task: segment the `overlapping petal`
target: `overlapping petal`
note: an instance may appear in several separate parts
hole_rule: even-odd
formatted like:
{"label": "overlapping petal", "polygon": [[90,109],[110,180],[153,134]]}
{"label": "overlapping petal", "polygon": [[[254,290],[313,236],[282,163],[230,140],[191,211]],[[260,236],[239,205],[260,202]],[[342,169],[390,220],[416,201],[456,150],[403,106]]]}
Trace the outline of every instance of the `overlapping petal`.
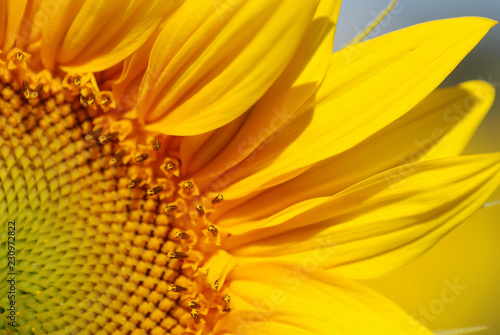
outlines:
{"label": "overlapping petal", "polygon": [[290,119],[300,106],[315,92],[322,81],[330,64],[335,29],[341,1],[321,1],[317,8],[313,19],[290,63],[281,75],[265,94],[249,112],[246,120],[236,134],[221,147],[212,144],[219,136],[219,130],[215,131],[210,138],[197,152],[203,152],[203,159],[198,154],[189,160],[182,159],[186,162],[186,172],[193,173],[201,169],[197,174],[202,174],[207,171],[215,172],[229,169],[246,157],[268,137]]}
{"label": "overlapping petal", "polygon": [[[285,69],[295,52],[299,43],[309,26],[317,5],[317,1],[274,0],[270,1],[243,1],[235,3],[221,2],[219,6],[204,2],[199,12],[209,14],[198,20],[199,15],[194,9],[195,3],[186,4],[191,15],[181,15],[173,28],[167,23],[152,49],[148,71],[142,85],[137,110],[137,116],[142,123],[146,125],[146,129],[172,135],[196,135],[215,129],[233,120],[244,112],[260,98]],[[187,26],[193,27],[190,34],[186,35],[181,28]],[[193,25],[192,21],[199,22],[199,26]]]}
{"label": "overlapping petal", "polygon": [[156,0],[147,3],[137,0],[131,0],[126,2],[116,1],[87,0],[61,1],[44,0],[46,21],[42,28],[42,44],[41,53],[43,65],[48,69],[53,70],[57,65],[70,72],[95,72],[109,68],[123,60],[139,48],[155,30],[163,19],[177,4],[177,2]]}
{"label": "overlapping petal", "polygon": [[22,0],[18,1],[14,0],[8,0],[0,2],[0,49],[5,50],[9,50],[14,44],[14,43],[18,37],[18,33],[26,6],[29,0]]}
{"label": "overlapping petal", "polygon": [[387,299],[364,287],[351,281],[327,273],[313,266],[282,263],[260,263],[247,265],[234,269],[228,278],[234,310],[223,318],[215,327],[214,334],[332,334],[433,334]]}
{"label": "overlapping petal", "polygon": [[[322,161],[298,176],[282,184],[272,187],[245,201],[231,201],[231,199],[222,204],[215,215],[219,222],[235,234],[234,227],[241,233],[244,226],[248,230],[253,229],[244,223],[269,216],[297,203],[309,199],[333,195],[362,180],[394,167],[426,159],[458,155],[463,149],[466,142],[488,110],[494,98],[494,89],[490,84],[480,81],[469,81],[454,87],[439,89],[433,92],[405,115],[354,147],[338,155]],[[235,227],[241,223],[241,227]]]}
{"label": "overlapping petal", "polygon": [[[285,333],[422,334],[431,333],[387,300],[345,278],[369,278],[386,273],[413,260],[480,207],[500,182],[500,154],[434,160],[459,154],[491,104],[494,96],[492,86],[476,81],[430,93],[494,23],[477,17],[429,22],[330,54],[341,0],[181,1],[7,0],[0,3],[0,47],[6,51],[14,46],[31,55],[0,60],[15,78],[2,94],[6,105],[3,125],[9,148],[4,153],[9,174],[4,208],[24,223],[26,205],[50,208],[50,199],[64,209],[70,202],[59,194],[71,195],[71,202],[80,203],[69,215],[56,213],[69,223],[58,241],[69,247],[99,243],[99,249],[60,250],[51,258],[78,274],[83,263],[85,276],[24,292],[39,299],[75,299],[49,315],[33,310],[44,330],[68,329],[67,312],[74,301],[95,302],[73,325],[91,332],[112,330],[184,333],[198,327],[199,332],[279,334]],[[67,81],[60,86],[64,72],[87,72],[94,86],[115,95],[107,100]],[[122,132],[107,144],[92,146],[81,138],[94,128],[96,133]],[[59,274],[51,271],[53,262],[42,261],[39,273],[47,278]],[[62,224],[50,212],[46,227],[30,226],[35,231]],[[40,248],[57,245],[47,239],[27,253],[36,258]],[[224,309],[220,294],[231,293],[233,308]],[[43,91],[19,90],[20,83],[38,84]],[[33,180],[32,163],[47,169]],[[41,177],[41,197],[24,196],[36,188]],[[222,191],[226,200],[218,197],[210,201],[210,191]],[[50,151],[31,162],[25,154],[36,157],[42,148]],[[97,290],[87,290],[89,279],[100,283]],[[91,227],[81,234],[77,231],[90,221]],[[75,173],[68,174],[67,164],[75,164]],[[70,182],[84,178],[86,187]],[[45,114],[39,124],[33,120],[39,114]],[[147,147],[135,139],[145,136]],[[84,199],[106,200],[95,204]],[[74,290],[57,291],[66,285]],[[169,202],[168,209],[157,205]]]}
{"label": "overlapping petal", "polygon": [[452,130],[445,135],[442,140],[438,143],[425,155],[424,159],[432,159],[455,156],[461,154],[479,125],[488,112],[492,105],[495,98],[495,88],[489,83],[477,81],[469,81],[458,86],[471,93],[447,109],[443,115],[443,121],[456,124]]}
{"label": "overlapping petal", "polygon": [[369,278],[389,272],[411,261],[431,247],[448,232],[480,208],[500,183],[500,153],[417,162],[397,167],[367,179],[334,196],[313,199],[299,203],[271,217],[250,224],[256,229],[249,233],[229,238],[226,245],[233,254],[248,257],[269,257],[299,262],[305,257],[321,254],[316,260],[320,268],[330,268],[332,272],[354,278]]}
{"label": "overlapping petal", "polygon": [[492,20],[477,18],[460,18],[429,22],[394,32],[360,44],[334,54],[332,58],[332,62],[324,82],[313,99],[303,107],[303,113],[273,135],[272,139],[258,148],[245,161],[226,173],[231,176],[231,185],[223,191],[230,198],[240,198],[259,190],[281,183],[294,177],[315,163],[342,152],[356,145],[404,114],[431,92],[494,24]]}

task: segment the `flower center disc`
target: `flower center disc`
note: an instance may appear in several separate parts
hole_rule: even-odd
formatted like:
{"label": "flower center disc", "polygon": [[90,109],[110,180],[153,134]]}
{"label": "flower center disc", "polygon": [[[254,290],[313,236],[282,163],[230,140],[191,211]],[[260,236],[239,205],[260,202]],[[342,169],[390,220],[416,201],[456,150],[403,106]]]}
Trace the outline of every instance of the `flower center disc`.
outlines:
{"label": "flower center disc", "polygon": [[[209,277],[207,263],[218,252],[218,229],[206,219],[211,207],[223,198],[209,199],[199,194],[193,180],[181,180],[176,172],[178,161],[161,151],[160,143],[156,141],[141,154],[131,155],[118,141],[118,136],[94,125],[95,116],[102,112],[97,101],[105,106],[108,98],[97,92],[82,91],[80,77],[73,77],[71,88],[64,87],[64,80],[45,77],[41,79],[28,70],[25,57],[20,57],[18,52],[1,61],[0,110],[0,206],[3,222],[16,221],[17,322],[20,333],[155,334],[181,334],[209,328],[229,309],[229,296],[223,295],[217,275]],[[6,316],[7,305],[1,305],[0,312]]]}

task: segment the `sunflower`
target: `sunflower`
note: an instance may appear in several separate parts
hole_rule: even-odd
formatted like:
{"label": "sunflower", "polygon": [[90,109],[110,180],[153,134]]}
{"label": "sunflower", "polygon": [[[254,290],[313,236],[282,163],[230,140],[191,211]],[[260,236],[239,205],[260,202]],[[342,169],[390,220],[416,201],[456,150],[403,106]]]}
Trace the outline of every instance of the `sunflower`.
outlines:
{"label": "sunflower", "polygon": [[331,53],[340,1],[280,0],[258,1],[231,0],[141,1],[62,0],[10,1],[0,3],[0,155],[0,199],[2,234],[1,273],[0,334],[286,334],[432,334],[424,327],[385,298],[354,281],[381,276],[417,258],[461,222],[478,210],[500,183],[500,153],[458,157],[492,102],[495,90],[487,83],[475,80],[442,90],[435,88],[494,24],[492,20],[468,17],[423,23]]}

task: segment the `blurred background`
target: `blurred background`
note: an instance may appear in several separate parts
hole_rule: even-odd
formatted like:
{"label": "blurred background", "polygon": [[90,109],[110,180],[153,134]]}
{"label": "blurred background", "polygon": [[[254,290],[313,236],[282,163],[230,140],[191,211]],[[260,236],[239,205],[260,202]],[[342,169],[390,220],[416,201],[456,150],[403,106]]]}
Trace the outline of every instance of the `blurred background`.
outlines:
{"label": "blurred background", "polygon": [[[413,263],[385,277],[365,283],[387,296],[420,321],[426,324],[432,330],[440,330],[485,325],[491,327],[478,334],[500,334],[500,206],[482,209],[467,221],[453,231],[429,252]],[[477,16],[486,17],[500,21],[500,0],[400,0],[394,9],[367,38],[371,38],[415,24],[431,20],[464,16]],[[463,81],[478,79],[486,80],[497,87],[497,96],[500,96],[500,26],[496,25],[445,81],[442,86],[451,86]],[[343,0],[336,36],[335,50],[340,49],[370,23],[389,4],[391,0]],[[499,97],[466,150],[467,154],[482,153],[500,151],[500,97]],[[490,199],[500,201],[500,189]],[[450,286],[455,288],[456,294],[450,294]]]}

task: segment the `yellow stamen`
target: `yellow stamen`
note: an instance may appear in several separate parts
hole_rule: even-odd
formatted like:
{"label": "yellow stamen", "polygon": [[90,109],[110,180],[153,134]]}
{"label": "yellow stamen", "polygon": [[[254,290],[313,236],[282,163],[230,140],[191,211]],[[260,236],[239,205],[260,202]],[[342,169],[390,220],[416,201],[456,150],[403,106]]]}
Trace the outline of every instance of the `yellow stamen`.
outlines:
{"label": "yellow stamen", "polygon": [[86,108],[94,103],[95,99],[93,94],[91,93],[86,97],[81,94],[80,95],[80,102],[84,108]]}
{"label": "yellow stamen", "polygon": [[218,233],[218,229],[213,225],[212,224],[208,225],[208,228],[207,228],[210,233],[215,237],[216,237]]}
{"label": "yellow stamen", "polygon": [[204,215],[204,210],[202,206],[203,205],[197,205],[196,208],[197,211],[200,216]]}
{"label": "yellow stamen", "polygon": [[87,103],[88,105],[92,105],[95,101],[95,97],[94,94],[90,93],[87,97]]}
{"label": "yellow stamen", "polygon": [[101,97],[100,104],[102,105],[106,105],[108,104],[110,100],[108,96],[105,95]]}
{"label": "yellow stamen", "polygon": [[22,62],[24,59],[25,58],[23,53],[19,52],[16,54],[16,59],[20,62]]}
{"label": "yellow stamen", "polygon": [[197,308],[201,308],[201,304],[200,306],[196,301],[192,300],[190,301],[189,301],[187,305],[188,305],[188,307],[193,309]]}
{"label": "yellow stamen", "polygon": [[147,195],[154,196],[152,195],[157,195],[159,193],[163,190],[163,187],[161,186],[155,186],[155,187],[148,189],[147,190]]}
{"label": "yellow stamen", "polygon": [[190,237],[187,233],[180,231],[178,231],[174,233],[174,237],[180,239],[189,239]]}
{"label": "yellow stamen", "polygon": [[34,90],[31,90],[27,81],[28,80],[23,80],[22,88],[23,90],[24,97],[27,99],[33,99],[37,98],[39,94],[42,90],[43,88],[43,84],[41,83],[37,84],[37,85]]}
{"label": "yellow stamen", "polygon": [[178,252],[173,251],[169,252],[168,252],[167,256],[172,259],[182,259],[187,258],[190,256],[187,254],[182,252]]}
{"label": "yellow stamen", "polygon": [[219,284],[218,280],[215,280],[215,282],[211,283],[210,284],[211,289],[214,291],[216,291],[218,289],[219,285]]}
{"label": "yellow stamen", "polygon": [[168,289],[169,291],[176,292],[180,292],[187,291],[187,288],[184,287],[179,285],[173,284],[171,284]]}
{"label": "yellow stamen", "polygon": [[171,213],[178,208],[176,205],[170,205],[163,208],[163,210],[167,213]]}
{"label": "yellow stamen", "polygon": [[138,178],[134,180],[127,184],[127,187],[131,189],[132,188],[137,187],[135,186],[139,185],[142,180],[142,178]]}
{"label": "yellow stamen", "polygon": [[99,137],[103,130],[102,128],[97,128],[99,129],[94,130],[85,136],[85,140],[89,142],[96,140]]}
{"label": "yellow stamen", "polygon": [[192,309],[191,314],[191,315],[193,319],[196,324],[199,324],[200,320],[199,311],[198,313],[197,309]]}
{"label": "yellow stamen", "polygon": [[80,96],[80,102],[85,109],[88,105],[87,102],[85,98],[81,93]]}
{"label": "yellow stamen", "polygon": [[221,298],[223,299],[221,300],[225,302],[225,306],[224,311],[230,311],[231,309],[231,297],[229,295],[225,295]]}
{"label": "yellow stamen", "polygon": [[75,87],[79,87],[81,84],[81,78],[79,76],[75,76],[73,79],[73,84]]}
{"label": "yellow stamen", "polygon": [[109,164],[110,165],[112,166],[118,164],[116,163],[120,162],[124,155],[125,155],[126,151],[122,149],[123,150],[120,150],[110,159]]}
{"label": "yellow stamen", "polygon": [[148,154],[146,153],[144,154],[142,154],[136,157],[135,156],[135,161],[138,163],[140,163],[147,159],[148,158]]}
{"label": "yellow stamen", "polygon": [[103,135],[99,137],[99,140],[101,144],[104,144],[108,142],[112,139],[118,135],[118,132],[113,132],[115,133],[106,134],[108,135]]}
{"label": "yellow stamen", "polygon": [[153,143],[153,147],[155,151],[158,151],[160,149],[161,145],[160,141],[159,140],[155,138]]}
{"label": "yellow stamen", "polygon": [[212,203],[219,203],[223,201],[224,199],[222,194],[218,194],[212,201]]}

